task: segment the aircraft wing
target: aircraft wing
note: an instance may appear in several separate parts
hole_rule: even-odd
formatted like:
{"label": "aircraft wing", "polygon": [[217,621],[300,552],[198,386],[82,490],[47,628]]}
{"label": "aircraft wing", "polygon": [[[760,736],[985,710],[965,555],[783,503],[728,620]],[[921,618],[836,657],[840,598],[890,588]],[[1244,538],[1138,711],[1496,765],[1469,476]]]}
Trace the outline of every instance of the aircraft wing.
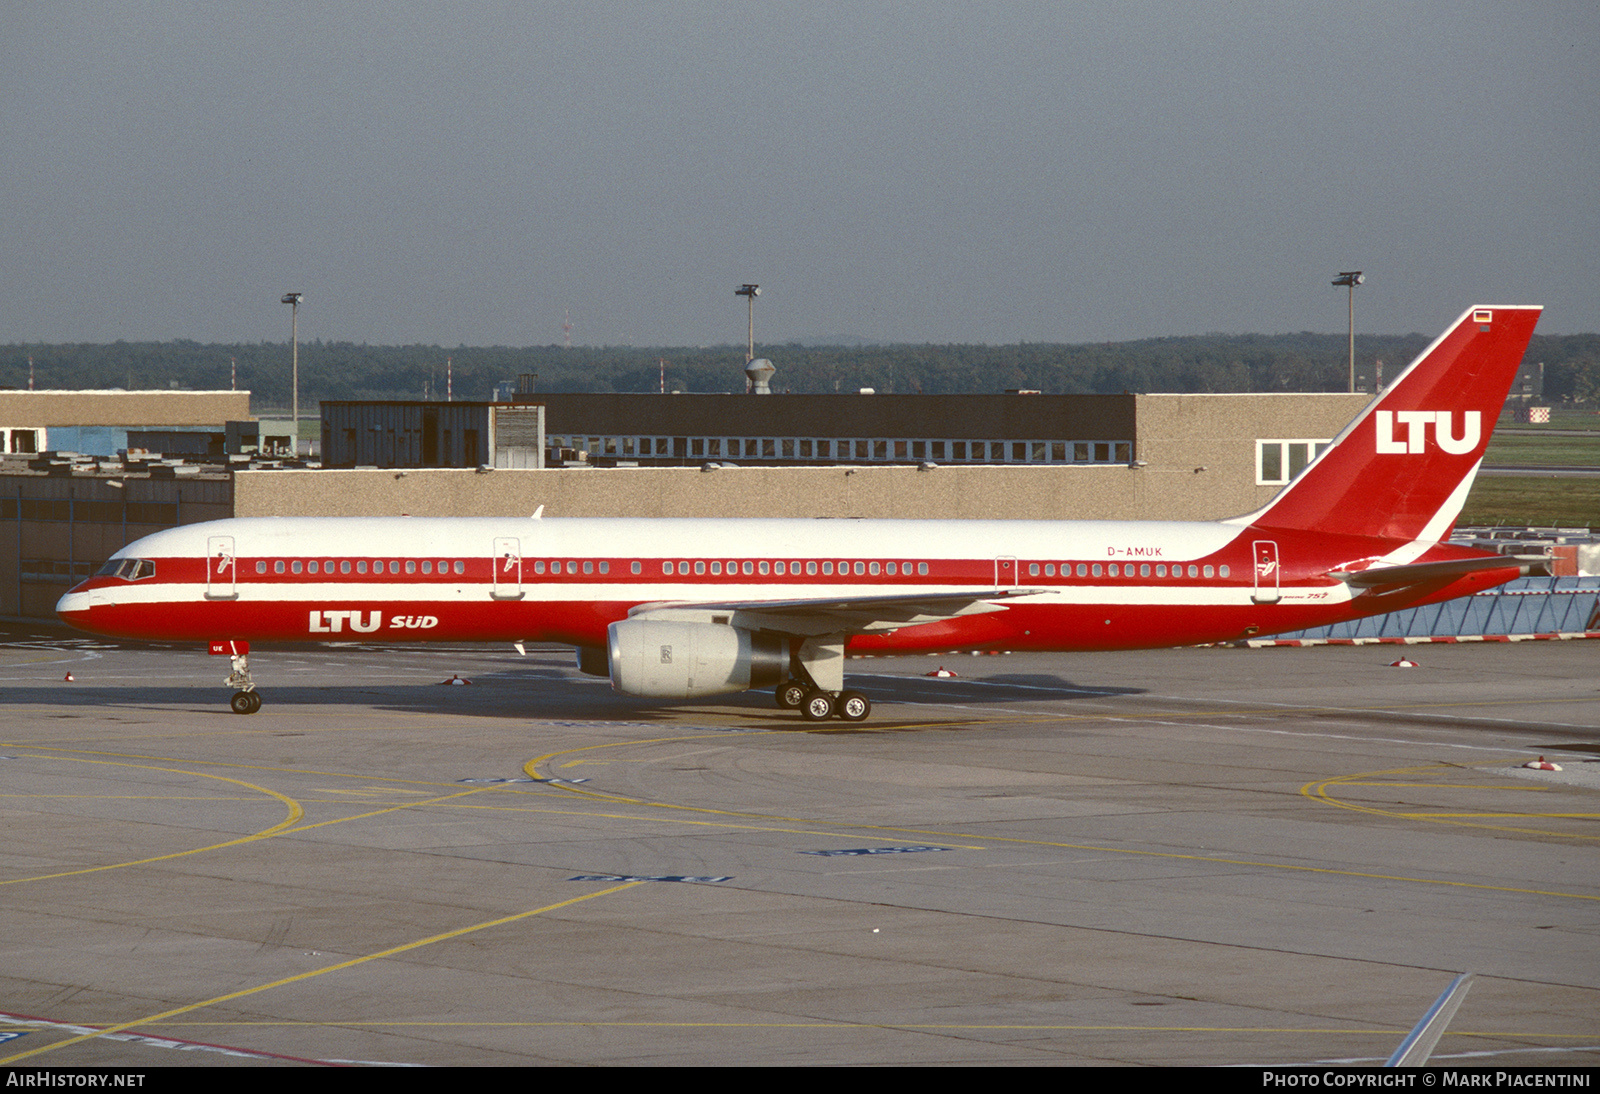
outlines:
{"label": "aircraft wing", "polygon": [[1043,589],[993,588],[930,594],[913,594],[831,599],[802,599],[779,601],[668,602],[641,605],[629,611],[630,619],[711,619],[749,630],[762,630],[801,636],[885,631],[964,616],[1005,610],[1005,606],[994,601],[1041,593]]}
{"label": "aircraft wing", "polygon": [[1531,567],[1526,561],[1506,556],[1486,556],[1482,557],[1372,568],[1359,571],[1332,571],[1327,575],[1357,589],[1395,588],[1437,579],[1450,578],[1485,570],[1518,568],[1525,575]]}

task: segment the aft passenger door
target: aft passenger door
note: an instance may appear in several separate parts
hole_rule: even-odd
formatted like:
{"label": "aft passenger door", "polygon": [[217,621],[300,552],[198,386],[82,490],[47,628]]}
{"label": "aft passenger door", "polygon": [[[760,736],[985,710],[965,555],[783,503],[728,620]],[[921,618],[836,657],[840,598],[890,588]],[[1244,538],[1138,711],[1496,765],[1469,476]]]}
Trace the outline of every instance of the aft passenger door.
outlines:
{"label": "aft passenger door", "polygon": [[1254,567],[1254,591],[1252,599],[1257,603],[1277,603],[1280,599],[1280,570],[1277,546],[1275,541],[1255,541],[1253,545]]}
{"label": "aft passenger door", "polygon": [[206,599],[237,599],[237,566],[233,536],[210,536],[207,542],[206,573]]}
{"label": "aft passenger door", "polygon": [[492,597],[496,599],[518,599],[522,598],[520,539],[513,537],[496,537],[493,542],[492,561],[493,571]]}

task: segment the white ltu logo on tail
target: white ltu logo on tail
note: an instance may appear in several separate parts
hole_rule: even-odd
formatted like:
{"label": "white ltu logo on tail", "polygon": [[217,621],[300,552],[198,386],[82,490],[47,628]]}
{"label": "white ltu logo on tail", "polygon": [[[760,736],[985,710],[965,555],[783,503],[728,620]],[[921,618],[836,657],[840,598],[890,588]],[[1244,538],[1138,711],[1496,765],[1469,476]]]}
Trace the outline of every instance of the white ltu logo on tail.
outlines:
{"label": "white ltu logo on tail", "polygon": [[[1426,450],[1427,425],[1433,424],[1435,439],[1440,449],[1449,454],[1457,455],[1470,453],[1479,443],[1481,435],[1481,411],[1467,411],[1463,413],[1462,436],[1453,436],[1453,411],[1377,411],[1376,416],[1376,453],[1381,454],[1420,454]],[[1406,430],[1405,439],[1394,439],[1396,419]]]}

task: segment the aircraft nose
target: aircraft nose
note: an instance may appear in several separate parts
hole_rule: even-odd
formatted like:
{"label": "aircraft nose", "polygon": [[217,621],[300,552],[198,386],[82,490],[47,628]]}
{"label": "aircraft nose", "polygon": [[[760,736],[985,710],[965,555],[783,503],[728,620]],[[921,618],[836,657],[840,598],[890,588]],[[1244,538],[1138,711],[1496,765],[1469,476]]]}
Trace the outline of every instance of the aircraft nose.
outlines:
{"label": "aircraft nose", "polygon": [[75,625],[87,621],[91,602],[91,594],[84,591],[72,591],[62,595],[55,608],[57,615],[65,622]]}

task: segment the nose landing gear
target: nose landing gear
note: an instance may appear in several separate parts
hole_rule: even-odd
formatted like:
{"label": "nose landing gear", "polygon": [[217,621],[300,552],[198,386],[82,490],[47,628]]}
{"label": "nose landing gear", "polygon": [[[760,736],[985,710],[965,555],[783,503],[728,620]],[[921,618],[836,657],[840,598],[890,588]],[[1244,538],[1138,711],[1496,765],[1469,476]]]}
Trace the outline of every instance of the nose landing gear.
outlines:
{"label": "nose landing gear", "polygon": [[232,671],[224,682],[228,686],[238,689],[230,700],[230,707],[235,714],[243,715],[256,713],[262,707],[262,697],[256,690],[249,670],[248,653],[234,654],[231,658]]}

